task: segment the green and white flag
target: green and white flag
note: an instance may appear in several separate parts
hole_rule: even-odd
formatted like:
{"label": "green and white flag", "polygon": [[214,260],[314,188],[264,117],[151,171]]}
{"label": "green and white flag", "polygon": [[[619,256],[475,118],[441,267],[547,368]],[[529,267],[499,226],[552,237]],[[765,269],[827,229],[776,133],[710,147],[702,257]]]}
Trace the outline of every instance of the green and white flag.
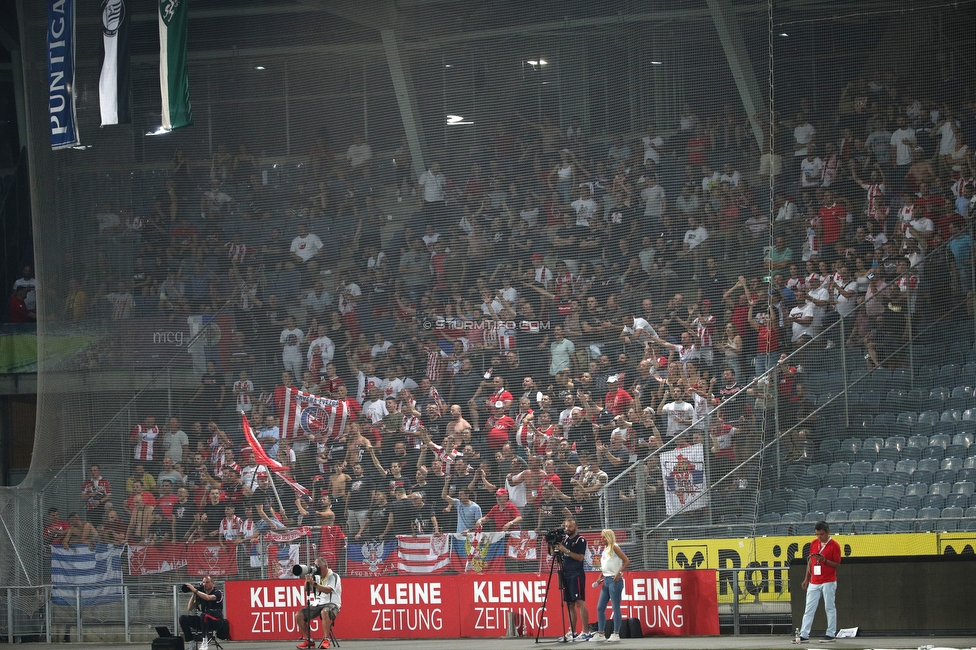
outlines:
{"label": "green and white flag", "polygon": [[166,131],[192,125],[193,121],[189,97],[189,89],[187,67],[187,38],[188,0],[159,0],[160,66],[160,77],[162,101],[162,128]]}

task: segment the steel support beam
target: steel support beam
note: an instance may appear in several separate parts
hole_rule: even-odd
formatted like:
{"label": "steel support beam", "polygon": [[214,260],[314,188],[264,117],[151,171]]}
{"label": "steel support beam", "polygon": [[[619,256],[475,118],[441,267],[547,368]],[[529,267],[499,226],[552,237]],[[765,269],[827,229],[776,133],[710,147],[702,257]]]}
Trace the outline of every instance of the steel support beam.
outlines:
{"label": "steel support beam", "polygon": [[736,13],[725,6],[721,0],[706,0],[716,29],[748,119],[750,123],[760,151],[763,151],[764,141],[764,133],[762,125],[766,108],[746,47],[742,38],[740,25]]}
{"label": "steel support beam", "polygon": [[393,29],[384,29],[380,31],[396,97],[399,107],[404,130],[411,153],[413,177],[415,181],[426,169],[424,153],[426,142],[419,110],[408,64],[403,59],[402,43]]}

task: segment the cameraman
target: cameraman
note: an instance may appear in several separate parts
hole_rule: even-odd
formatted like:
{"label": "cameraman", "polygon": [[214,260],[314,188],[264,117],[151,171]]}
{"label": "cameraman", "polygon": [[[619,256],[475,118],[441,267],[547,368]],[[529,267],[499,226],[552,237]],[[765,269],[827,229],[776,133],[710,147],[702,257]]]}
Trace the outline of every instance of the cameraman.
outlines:
{"label": "cameraman", "polygon": [[[215,584],[212,576],[205,576],[200,585],[184,584],[183,591],[192,594],[187,607],[189,613],[199,608],[199,615],[191,614],[184,614],[179,617],[179,624],[184,636],[184,640],[189,643],[193,640],[193,629],[200,629],[202,633],[198,650],[208,650],[208,638],[207,634],[209,629],[216,629],[216,625],[222,618],[222,611],[223,595],[221,590],[215,588]],[[189,649],[193,649],[192,643]]]}
{"label": "cameraman", "polygon": [[[314,648],[315,646],[310,637],[309,621],[315,617],[321,617],[323,632],[323,639],[318,647],[325,649],[330,647],[329,637],[332,623],[338,614],[341,606],[341,581],[337,573],[330,570],[325,558],[317,558],[314,562],[319,572],[305,576],[305,582],[306,592],[310,600],[309,606],[299,609],[295,614],[295,625],[302,632],[304,639],[296,648],[303,649]],[[306,609],[308,614],[308,621],[306,617]]]}
{"label": "cameraman", "polygon": [[[585,601],[585,584],[584,561],[588,543],[578,532],[577,523],[574,517],[569,517],[563,522],[566,535],[564,540],[553,545],[553,549],[564,555],[560,572],[564,586],[563,593],[568,610],[570,627],[566,634],[558,639],[559,642],[589,641],[591,636],[588,632],[588,612]],[[580,631],[578,635],[573,632],[578,618],[580,622]]]}

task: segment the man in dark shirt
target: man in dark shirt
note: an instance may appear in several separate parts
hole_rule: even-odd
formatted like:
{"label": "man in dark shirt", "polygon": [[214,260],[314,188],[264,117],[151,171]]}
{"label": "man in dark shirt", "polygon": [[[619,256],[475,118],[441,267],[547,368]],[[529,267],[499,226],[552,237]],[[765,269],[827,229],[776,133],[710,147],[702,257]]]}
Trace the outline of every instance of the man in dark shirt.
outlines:
{"label": "man in dark shirt", "polygon": [[[587,548],[587,541],[578,532],[576,519],[568,517],[563,524],[566,531],[566,536],[565,540],[554,545],[554,549],[562,554],[562,567],[561,572],[563,577],[564,595],[569,613],[570,630],[558,640],[562,642],[573,641],[587,641],[592,637],[588,632],[588,612],[585,601],[585,584],[584,561]],[[578,635],[574,633],[577,619],[580,623],[580,631]]]}
{"label": "man in dark shirt", "polygon": [[369,510],[364,523],[359,531],[354,535],[354,539],[388,539],[392,529],[394,517],[388,506],[386,495],[381,489],[374,492],[373,505]]}
{"label": "man in dark shirt", "polygon": [[482,377],[473,371],[472,361],[468,358],[462,360],[461,370],[452,378],[448,403],[457,404],[468,407],[472,423],[477,427],[480,420],[477,414],[477,407],[473,405],[473,398],[482,381]]}

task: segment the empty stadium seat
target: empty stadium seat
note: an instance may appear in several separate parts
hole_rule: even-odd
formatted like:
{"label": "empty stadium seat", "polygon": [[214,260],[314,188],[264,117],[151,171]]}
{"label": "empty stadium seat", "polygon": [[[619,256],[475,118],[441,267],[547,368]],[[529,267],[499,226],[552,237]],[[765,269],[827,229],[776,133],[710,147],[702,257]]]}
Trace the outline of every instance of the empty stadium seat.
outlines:
{"label": "empty stadium seat", "polygon": [[944,434],[935,434],[930,437],[929,442],[929,446],[938,446],[944,451],[951,442],[951,436]]}
{"label": "empty stadium seat", "polygon": [[889,436],[885,441],[885,448],[893,448],[900,452],[905,446],[907,441],[904,436]]}
{"label": "empty stadium seat", "polygon": [[823,487],[818,490],[817,494],[817,498],[822,499],[826,499],[830,501],[838,497],[838,489],[833,487]]}
{"label": "empty stadium seat", "polygon": [[971,433],[965,432],[961,432],[954,435],[952,442],[953,446],[958,446],[966,448],[973,444],[974,440],[974,435]]}
{"label": "empty stadium seat", "polygon": [[913,482],[927,484],[933,483],[933,471],[924,469],[916,469],[912,476]]}
{"label": "empty stadium seat", "polygon": [[897,462],[895,467],[895,471],[902,472],[906,473],[910,475],[917,469],[917,461],[910,459],[904,459]]}
{"label": "empty stadium seat", "polygon": [[846,498],[855,499],[861,496],[861,492],[859,487],[849,486],[844,486],[838,490],[838,498]]}
{"label": "empty stadium seat", "polygon": [[877,521],[885,521],[893,519],[894,513],[891,509],[876,509],[872,512],[871,519]]}
{"label": "empty stadium seat", "polygon": [[960,457],[947,457],[941,461],[941,469],[957,471],[964,468],[964,459]]}
{"label": "empty stadium seat", "polygon": [[917,513],[917,519],[938,519],[941,515],[941,509],[933,507],[927,507],[920,509]]}
{"label": "empty stadium seat", "polygon": [[897,470],[889,476],[889,483],[895,485],[906,485],[911,482],[911,476],[908,472],[898,471]]}
{"label": "empty stadium seat", "polygon": [[865,475],[871,474],[873,471],[873,463],[866,461],[857,461],[851,464],[849,473],[853,473]]}
{"label": "empty stadium seat", "polygon": [[884,487],[883,496],[886,497],[893,497],[899,500],[905,493],[905,489],[904,484],[890,484]]}
{"label": "empty stadium seat", "polygon": [[957,386],[952,389],[949,399],[946,400],[946,409],[959,409],[961,418],[961,412],[970,406],[973,397],[972,388],[968,386]]}
{"label": "empty stadium seat", "polygon": [[923,459],[917,463],[916,470],[920,470],[924,471],[933,472],[938,471],[941,467],[941,462],[936,459]]}
{"label": "empty stadium seat", "polygon": [[930,495],[923,496],[921,500],[921,504],[923,508],[943,508],[945,504],[945,496],[940,494],[928,494]]}
{"label": "empty stadium seat", "polygon": [[909,533],[914,532],[915,528],[914,516],[911,520],[896,520],[889,522],[888,529],[890,533]]}
{"label": "empty stadium seat", "polygon": [[835,510],[828,513],[825,520],[829,523],[846,522],[848,519],[848,512],[844,510]]}
{"label": "empty stadium seat", "polygon": [[945,456],[945,449],[938,445],[932,445],[922,450],[922,458],[933,458],[937,459],[941,461]]}
{"label": "empty stadium seat", "polygon": [[839,497],[833,500],[832,505],[833,510],[842,510],[848,512],[854,509],[854,499],[849,497]]}
{"label": "empty stadium seat", "polygon": [[905,492],[906,496],[914,495],[919,497],[927,495],[929,492],[929,487],[928,483],[914,482],[915,483],[907,484]]}
{"label": "empty stadium seat", "polygon": [[877,498],[877,509],[885,509],[894,510],[898,508],[899,504],[899,497],[886,495],[881,497]]}
{"label": "empty stadium seat", "polygon": [[913,520],[917,518],[917,510],[914,508],[898,508],[893,514],[893,519],[900,519],[904,520],[908,519]]}
{"label": "empty stadium seat", "polygon": [[951,484],[943,482],[938,482],[930,485],[929,490],[929,495],[940,495],[944,497],[951,493]]}
{"label": "empty stadium seat", "polygon": [[882,459],[877,461],[874,466],[873,471],[876,473],[882,473],[889,475],[896,470],[896,465],[895,461]]}
{"label": "empty stadium seat", "polygon": [[880,485],[876,484],[872,484],[866,486],[861,489],[860,494],[861,497],[869,497],[878,498],[882,496],[884,488]]}
{"label": "empty stadium seat", "polygon": [[906,447],[911,448],[923,448],[928,447],[929,441],[927,436],[915,435],[911,435],[907,439]]}
{"label": "empty stadium seat", "polygon": [[799,488],[794,491],[794,498],[802,499],[808,502],[813,499],[816,495],[816,491],[814,489],[806,488]]}
{"label": "empty stadium seat", "polygon": [[824,478],[823,485],[827,487],[841,488],[846,485],[845,474],[835,473],[828,473]]}
{"label": "empty stadium seat", "polygon": [[831,500],[827,499],[815,498],[809,502],[810,509],[816,511],[829,511],[831,508]]}
{"label": "empty stadium seat", "polygon": [[810,522],[815,523],[824,520],[826,514],[822,511],[811,511],[806,513],[803,520],[805,522]]}
{"label": "empty stadium seat", "polygon": [[867,510],[873,510],[877,509],[877,498],[868,496],[868,497],[862,496],[855,500],[855,509],[858,510],[864,509]]}
{"label": "empty stadium seat", "polygon": [[951,444],[946,447],[945,454],[945,458],[958,458],[961,464],[966,457],[968,452],[967,446]]}
{"label": "empty stadium seat", "polygon": [[871,519],[872,511],[865,509],[856,509],[851,511],[848,518],[849,521],[868,521]]}
{"label": "empty stadium seat", "polygon": [[815,476],[821,479],[828,473],[828,465],[821,463],[808,466],[806,472],[808,475]]}
{"label": "empty stadium seat", "polygon": [[833,462],[829,467],[828,474],[840,474],[845,475],[850,472],[850,463],[844,462]]}
{"label": "empty stadium seat", "polygon": [[956,482],[956,472],[953,470],[943,470],[938,471],[934,473],[934,483],[946,483],[951,485]]}
{"label": "empty stadium seat", "polygon": [[976,518],[976,506],[971,506],[965,509],[964,516],[966,518]]}
{"label": "empty stadium seat", "polygon": [[[963,481],[976,482],[976,467],[968,466],[964,462],[964,467],[957,472],[957,481]],[[971,459],[967,459],[967,463]]]}
{"label": "empty stadium seat", "polygon": [[970,496],[974,495],[974,488],[976,485],[971,481],[958,481],[951,487],[951,494],[960,494]]}
{"label": "empty stadium seat", "polygon": [[965,494],[958,493],[954,493],[945,498],[945,507],[956,507],[965,508],[969,506],[969,502],[970,496]]}
{"label": "empty stadium seat", "polygon": [[916,510],[921,506],[921,497],[918,495],[906,495],[899,500],[899,505],[901,509],[908,508]]}

